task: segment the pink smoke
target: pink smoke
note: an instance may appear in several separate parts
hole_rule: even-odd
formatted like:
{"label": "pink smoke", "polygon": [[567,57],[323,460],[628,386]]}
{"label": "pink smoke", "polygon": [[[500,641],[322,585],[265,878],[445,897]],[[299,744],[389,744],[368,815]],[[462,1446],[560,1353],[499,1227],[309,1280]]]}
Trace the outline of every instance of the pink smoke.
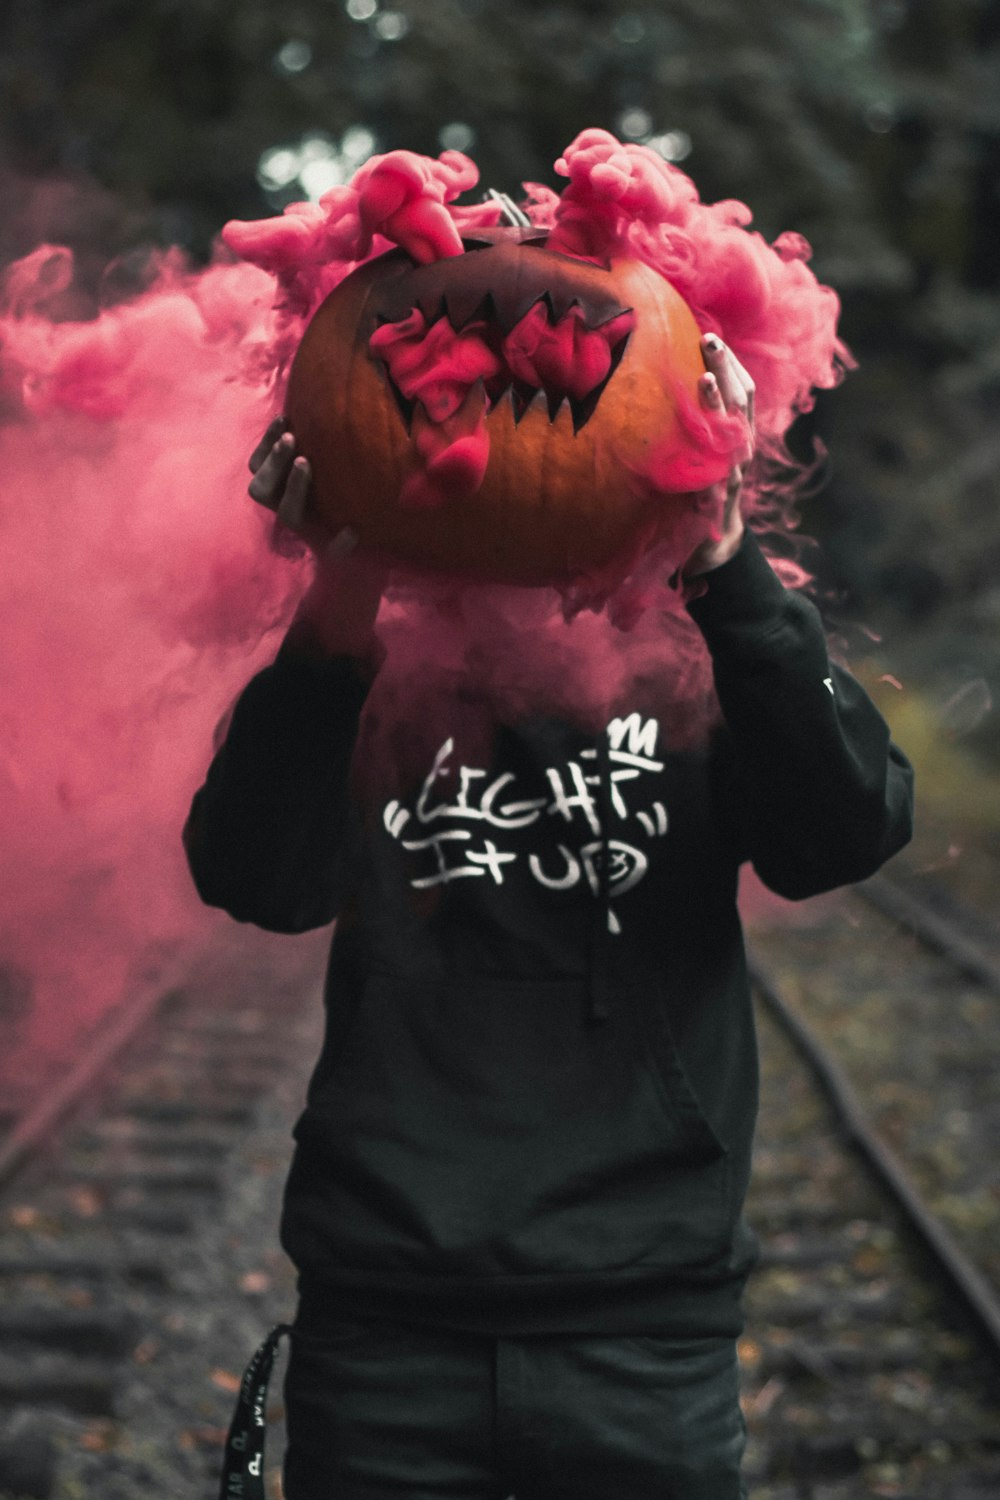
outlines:
{"label": "pink smoke", "polygon": [[748,369],[756,384],[758,436],[767,444],[782,440],[795,415],[812,408],[814,390],[835,386],[853,360],[837,334],[839,302],[832,289],[819,284],[807,265],[812,249],[801,235],[785,232],[770,246],[759,233],[750,231],[752,211],[736,199],[704,205],[692,180],[646,147],[620,143],[606,131],[584,130],[556,164],[556,172],[570,180],[557,205],[549,248],[596,258],[631,252],[670,282],[690,305],[702,330],[719,334]]}
{"label": "pink smoke", "polygon": [[[96,1019],[151,965],[209,928],[182,867],[178,832],[209,755],[213,728],[239,688],[272,651],[310,575],[306,561],[276,555],[265,515],[246,500],[246,457],[281,402],[287,367],[309,318],[329,291],[357,265],[399,243],[419,262],[461,253],[461,235],[497,223],[496,204],[457,204],[478,178],[469,159],[448,151],[436,162],[404,152],[372,159],[348,185],[257,224],[229,224],[215,264],[192,272],[177,251],[162,255],[146,292],[93,315],[75,315],[72,255],[46,245],[6,270],[0,314],[0,513],[5,555],[0,612],[5,647],[0,663],[0,887],[0,965],[28,973],[34,986],[31,1044],[52,1051],[75,1024]],[[706,656],[650,534],[621,571],[579,580],[564,598],[553,591],[466,587],[460,580],[395,573],[380,623],[391,657],[379,691],[400,715],[413,711],[413,685],[432,677],[445,698],[470,673],[499,712],[565,711],[594,726],[625,694],[663,717],[674,744],[695,743],[714,713]],[[556,169],[570,179],[562,195],[528,184],[527,213],[567,253],[598,258],[625,247],[674,283],[704,329],[720,332],[755,377],[764,448],[778,450],[791,420],[849,359],[835,332],[837,300],[808,270],[805,242],[787,234],[768,247],[741,204],[702,204],[690,179],[649,152],[588,130],[569,148]],[[608,346],[567,329],[553,337],[529,318],[498,350],[471,334],[457,383],[437,380],[445,414],[419,429],[428,480],[474,486],[484,454],[469,383],[513,376],[582,390],[603,370]],[[432,327],[388,334],[421,402],[436,382]],[[712,447],[712,425],[697,408],[681,413],[694,446]],[[685,513],[693,536],[712,522],[712,499],[704,496]],[[410,496],[414,504],[433,500],[433,483]],[[607,610],[566,618],[606,600]]]}
{"label": "pink smoke", "polygon": [[201,779],[215,722],[286,620],[302,585],[302,570],[273,555],[264,518],[245,498],[245,457],[270,413],[270,392],[248,365],[272,326],[272,283],[254,267],[228,264],[192,274],[167,255],[148,293],[85,322],[49,321],[45,309],[70,286],[74,268],[69,252],[44,246],[7,271],[0,319],[2,524],[5,556],[0,604],[4,650],[0,659],[0,889],[0,963],[30,976],[34,990],[28,1046],[53,1051],[119,999],[141,970],[205,927],[180,858],[179,829],[189,797]]}

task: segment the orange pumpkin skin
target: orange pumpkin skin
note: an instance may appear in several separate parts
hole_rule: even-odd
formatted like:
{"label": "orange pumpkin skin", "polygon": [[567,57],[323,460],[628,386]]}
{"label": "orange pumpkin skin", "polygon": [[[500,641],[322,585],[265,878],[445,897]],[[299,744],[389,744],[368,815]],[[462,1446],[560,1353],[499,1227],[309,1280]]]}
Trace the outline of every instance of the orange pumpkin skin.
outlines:
{"label": "orange pumpkin skin", "polygon": [[[652,449],[677,431],[676,392],[678,385],[697,403],[697,381],[704,372],[699,330],[688,305],[661,276],[637,260],[615,261],[606,269],[494,232],[487,247],[419,269],[399,250],[365,263],[338,285],[316,312],[292,364],[286,410],[300,450],[312,463],[316,514],[332,535],[349,525],[364,543],[410,564],[495,582],[528,585],[559,584],[601,570],[635,546],[667,498],[649,498],[634,476],[644,473]],[[618,311],[634,312],[634,329],[591,414],[577,432],[567,401],[552,420],[541,392],[518,419],[509,392],[488,415],[489,461],[482,484],[475,494],[428,509],[399,504],[400,491],[419,459],[383,366],[367,345],[379,324],[404,318],[412,306],[423,304],[429,322],[440,313],[439,295],[465,261],[476,274],[455,296],[470,317],[479,292],[495,285],[512,321],[558,284],[557,301],[565,308],[571,295],[601,323]]]}

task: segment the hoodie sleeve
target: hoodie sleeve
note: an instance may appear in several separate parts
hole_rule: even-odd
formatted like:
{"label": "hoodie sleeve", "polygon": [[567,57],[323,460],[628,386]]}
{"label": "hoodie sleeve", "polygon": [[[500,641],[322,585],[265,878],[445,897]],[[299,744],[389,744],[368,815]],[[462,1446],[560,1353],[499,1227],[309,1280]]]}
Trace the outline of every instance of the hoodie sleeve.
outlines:
{"label": "hoodie sleeve", "polygon": [[294,933],[325,925],[336,916],[347,866],[353,824],[349,786],[350,765],[368,685],[357,663],[346,657],[327,658],[316,647],[303,621],[291,628],[274,663],[253,678],[236,702],[224,740],[211,763],[204,786],[196,793],[182,837],[197,891],[206,904],[222,908],[235,918],[277,932]]}
{"label": "hoodie sleeve", "polygon": [[909,840],[912,830],[912,768],[890,738],[887,725],[866,693],[849,674],[829,661],[821,618],[812,603],[782,585],[749,531],[737,555],[705,578],[705,592],[687,605],[710,650],[717,693],[728,733],[721,750],[719,793],[742,860],[748,857],[764,882],[777,893],[796,900],[868,877]]}

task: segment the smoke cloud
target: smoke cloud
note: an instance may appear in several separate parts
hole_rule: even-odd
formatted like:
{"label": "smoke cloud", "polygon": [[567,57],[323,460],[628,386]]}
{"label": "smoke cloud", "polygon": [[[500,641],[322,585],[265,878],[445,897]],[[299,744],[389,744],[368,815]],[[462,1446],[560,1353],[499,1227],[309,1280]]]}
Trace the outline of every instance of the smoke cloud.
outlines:
{"label": "smoke cloud", "polygon": [[246,457],[270,412],[270,394],[252,360],[272,316],[270,279],[252,267],[228,264],[193,274],[174,256],[165,256],[146,294],[85,321],[53,321],[48,311],[72,285],[73,257],[62,248],[42,246],[6,272],[0,329],[3,580],[0,590],[0,819],[0,965],[29,979],[34,991],[27,1045],[34,1051],[58,1051],[72,1023],[94,1021],[138,974],[204,925],[181,863],[178,827],[201,776],[215,723],[238,687],[270,649],[269,636],[288,619],[302,585],[302,567],[274,556],[263,516],[245,499]]}

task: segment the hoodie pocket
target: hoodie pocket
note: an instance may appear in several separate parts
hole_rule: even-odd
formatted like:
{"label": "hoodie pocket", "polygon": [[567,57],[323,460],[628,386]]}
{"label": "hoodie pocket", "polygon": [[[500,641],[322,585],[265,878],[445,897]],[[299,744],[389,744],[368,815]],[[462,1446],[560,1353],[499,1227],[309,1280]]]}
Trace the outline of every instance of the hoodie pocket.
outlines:
{"label": "hoodie pocket", "polygon": [[658,1088],[665,1113],[688,1142],[695,1157],[709,1161],[728,1155],[728,1149],[719,1138],[707,1117],[684,1067],[663,1005],[639,1008],[636,1023],[640,1051]]}
{"label": "hoodie pocket", "polygon": [[289,1217],[309,1225],[309,1242],[341,1265],[374,1270],[474,1275],[576,1274],[689,1265],[723,1250],[728,1224],[728,1154],[704,1117],[666,1030],[648,1028],[637,1004],[622,998],[599,1025],[590,1020],[586,987],[578,981],[421,983],[381,974],[371,978],[296,1132],[300,1148],[289,1189]]}

